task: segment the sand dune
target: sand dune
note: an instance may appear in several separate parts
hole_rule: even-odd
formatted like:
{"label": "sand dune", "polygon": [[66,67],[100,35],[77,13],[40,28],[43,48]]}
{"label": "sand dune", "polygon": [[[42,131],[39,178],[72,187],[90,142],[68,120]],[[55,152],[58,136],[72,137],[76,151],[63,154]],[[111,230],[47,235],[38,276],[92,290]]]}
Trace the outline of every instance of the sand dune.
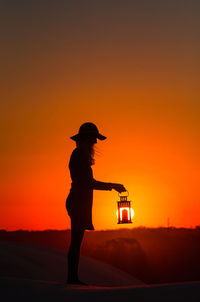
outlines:
{"label": "sand dune", "polygon": [[56,250],[52,249],[7,242],[0,242],[0,297],[2,302],[13,301],[65,301],[69,302],[84,301],[91,302],[124,301],[160,301],[164,302],[175,301],[191,301],[200,301],[200,282],[192,282],[171,284],[155,285],[147,285],[127,274],[107,264],[92,259],[81,257],[80,272],[81,278],[92,285],[86,286],[69,286],[64,283],[66,278],[66,252]]}
{"label": "sand dune", "polygon": [[[67,273],[67,253],[59,250],[16,243],[8,242],[0,242],[0,276],[5,277],[24,278],[29,279],[50,281],[65,282]],[[81,257],[80,262],[80,278],[91,285],[102,286],[116,286],[139,285],[143,284],[143,282],[134,278],[130,275],[105,263],[85,257]]]}

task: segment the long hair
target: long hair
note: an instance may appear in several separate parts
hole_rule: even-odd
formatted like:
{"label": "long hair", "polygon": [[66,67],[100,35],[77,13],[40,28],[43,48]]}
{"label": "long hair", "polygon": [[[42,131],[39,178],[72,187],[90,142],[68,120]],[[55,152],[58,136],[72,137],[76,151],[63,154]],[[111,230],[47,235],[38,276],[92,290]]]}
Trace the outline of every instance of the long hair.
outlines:
{"label": "long hair", "polygon": [[[79,138],[80,139],[76,140],[76,147],[80,147],[79,148],[83,149],[84,152],[90,166],[95,164],[95,163],[94,154],[95,156],[94,144],[92,145],[88,144],[88,145],[86,144],[88,140],[89,139],[82,138],[83,139]],[[88,146],[87,147],[87,148],[84,147]]]}

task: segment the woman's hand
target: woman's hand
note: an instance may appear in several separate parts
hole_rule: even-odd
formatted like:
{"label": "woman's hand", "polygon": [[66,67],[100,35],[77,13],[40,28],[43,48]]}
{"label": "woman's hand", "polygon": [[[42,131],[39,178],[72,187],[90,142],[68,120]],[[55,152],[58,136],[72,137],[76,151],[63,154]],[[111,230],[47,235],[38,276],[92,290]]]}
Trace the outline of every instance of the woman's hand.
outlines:
{"label": "woman's hand", "polygon": [[120,193],[123,192],[127,191],[123,185],[121,184],[113,183],[112,186],[113,189]]}

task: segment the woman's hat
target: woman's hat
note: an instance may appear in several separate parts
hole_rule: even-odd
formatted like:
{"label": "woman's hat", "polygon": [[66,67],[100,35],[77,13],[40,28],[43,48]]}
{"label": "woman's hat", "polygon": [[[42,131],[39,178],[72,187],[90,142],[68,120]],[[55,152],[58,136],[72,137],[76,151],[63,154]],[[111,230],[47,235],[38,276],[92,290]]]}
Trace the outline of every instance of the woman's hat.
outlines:
{"label": "woman's hat", "polygon": [[88,122],[86,123],[85,123],[80,126],[78,134],[75,135],[71,137],[70,138],[75,141],[79,138],[82,137],[95,137],[101,140],[105,140],[107,137],[104,136],[99,133],[98,129],[95,124]]}

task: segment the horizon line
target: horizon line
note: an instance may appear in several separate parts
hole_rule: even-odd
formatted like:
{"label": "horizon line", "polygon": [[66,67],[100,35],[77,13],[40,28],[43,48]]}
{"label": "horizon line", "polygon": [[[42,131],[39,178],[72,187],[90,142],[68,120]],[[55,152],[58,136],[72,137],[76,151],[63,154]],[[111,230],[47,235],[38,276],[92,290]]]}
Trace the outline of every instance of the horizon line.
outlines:
{"label": "horizon line", "polygon": [[[93,232],[111,231],[117,231],[126,230],[130,231],[136,229],[189,229],[195,230],[200,229],[200,226],[198,225],[194,226],[196,227],[182,227],[168,226],[170,227],[163,226],[155,227],[139,226],[131,228],[126,228],[126,227],[119,229],[103,229],[93,230]],[[0,229],[0,232],[17,232],[21,231],[28,232],[37,232],[54,231],[58,231],[56,232],[63,231],[69,231],[72,229],[68,228],[66,229],[16,229],[14,230]],[[85,231],[89,231],[91,230],[87,230]]]}

